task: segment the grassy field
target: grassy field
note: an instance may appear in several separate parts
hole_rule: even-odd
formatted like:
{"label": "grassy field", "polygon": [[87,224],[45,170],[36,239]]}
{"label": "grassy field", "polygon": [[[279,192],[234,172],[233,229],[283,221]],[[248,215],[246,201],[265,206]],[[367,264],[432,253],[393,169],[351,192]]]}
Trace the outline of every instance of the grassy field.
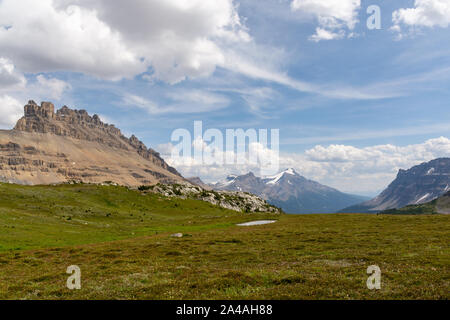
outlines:
{"label": "grassy field", "polygon": [[[450,215],[409,216],[341,214],[337,215],[271,215],[238,213],[215,207],[202,201],[169,199],[154,195],[143,195],[139,192],[120,187],[84,185],[70,185],[29,187],[0,184],[0,299],[450,299]],[[70,290],[66,288],[66,268],[71,265],[80,266],[82,274],[82,290]],[[376,264],[382,269],[381,290],[367,290],[367,267]],[[260,219],[276,219],[276,224],[238,228],[237,223]],[[186,237],[174,238],[169,235],[181,231]]]}

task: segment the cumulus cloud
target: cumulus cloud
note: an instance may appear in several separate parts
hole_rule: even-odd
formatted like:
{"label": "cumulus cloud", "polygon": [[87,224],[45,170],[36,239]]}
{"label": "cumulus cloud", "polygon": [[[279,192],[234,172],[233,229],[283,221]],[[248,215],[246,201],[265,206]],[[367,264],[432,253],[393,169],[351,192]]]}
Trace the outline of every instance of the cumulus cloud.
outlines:
{"label": "cumulus cloud", "polygon": [[[192,150],[190,157],[180,156],[177,155],[178,150],[174,144],[170,143],[158,145],[157,149],[170,165],[175,167],[179,170],[187,177],[200,176],[208,182],[220,180],[230,173],[237,174],[245,174],[251,171],[258,175],[272,175],[278,173],[277,165],[280,158],[277,150],[270,149],[264,144],[260,142],[250,142],[246,151],[238,150],[229,150],[218,145],[214,142],[203,140],[200,136],[191,142]],[[195,152],[199,152],[200,157],[195,157]]]}
{"label": "cumulus cloud", "polygon": [[85,73],[106,79],[119,79],[123,77],[131,77],[146,72],[150,67],[154,77],[172,83],[178,82],[188,77],[198,77],[210,75],[217,66],[223,64],[224,58],[221,47],[223,43],[245,41],[250,39],[240,20],[232,0],[205,1],[201,0],[182,1],[178,0],[121,1],[91,0],[44,0],[40,1],[28,0],[2,0],[0,4],[0,21],[4,27],[0,27],[0,45],[3,55],[13,60],[20,70],[33,73],[57,71],[72,71]]}
{"label": "cumulus cloud", "polygon": [[401,26],[403,25],[413,29],[417,27],[434,27],[438,26],[446,29],[450,24],[450,2],[447,0],[415,0],[414,8],[403,8],[393,12],[393,19],[394,25],[391,29],[400,33],[402,32]]}
{"label": "cumulus cloud", "polygon": [[0,129],[11,129],[11,128],[23,114],[23,105],[19,101],[12,97],[7,95],[0,95],[0,114],[2,115],[0,118]]}
{"label": "cumulus cloud", "polygon": [[[160,80],[172,84],[188,79],[208,77],[219,67],[244,76],[280,84],[299,91],[350,99],[378,99],[386,96],[374,95],[359,88],[327,88],[291,78],[283,70],[286,59],[284,50],[255,43],[238,15],[238,8],[235,0],[217,0],[213,1],[195,0],[146,0],[117,1],[103,0],[20,0],[2,0],[0,4],[0,43],[2,57],[23,73],[36,74],[60,71],[78,72],[109,80],[132,78],[139,74],[146,80],[156,81]],[[320,25],[313,40],[343,38],[346,34],[345,29],[353,29],[357,22],[356,10],[359,6],[359,0],[332,1],[326,0],[296,0],[291,3],[293,9],[318,18]]]}
{"label": "cumulus cloud", "polygon": [[55,78],[47,77],[43,75],[38,75],[36,78],[37,82],[37,86],[35,86],[37,90],[46,92],[46,96],[53,99],[60,100],[64,92],[71,89],[71,85],[65,81]]}
{"label": "cumulus cloud", "polygon": [[361,0],[293,0],[291,3],[291,8],[293,11],[297,11],[303,14],[315,17],[318,21],[320,27],[316,28],[316,33],[310,37],[310,40],[315,41],[339,39],[344,38],[348,30],[353,30],[358,22],[358,11],[361,6]]}
{"label": "cumulus cloud", "polygon": [[[342,145],[318,146],[306,151],[301,157],[304,162],[301,166],[312,177],[347,191],[356,192],[359,190],[366,192],[373,192],[386,187],[389,182],[394,179],[399,169],[407,169],[415,165],[441,157],[450,157],[450,139],[443,137],[428,140],[423,143],[405,146],[385,145],[379,145],[362,148],[357,148],[353,146]],[[314,172],[316,167],[320,167],[320,171]],[[309,166],[313,163],[313,167]]]}
{"label": "cumulus cloud", "polygon": [[31,75],[27,78],[16,67],[10,60],[0,57],[0,115],[2,116],[0,120],[0,128],[10,129],[23,114],[23,105],[31,98],[37,100],[60,100],[63,94],[67,91],[71,89],[71,85],[64,81],[51,76],[38,75],[35,77]]}
{"label": "cumulus cloud", "polygon": [[19,88],[23,88],[27,81],[23,74],[16,70],[15,66],[10,60],[0,57],[0,90],[5,91],[3,90],[10,89],[8,90]]}
{"label": "cumulus cloud", "polygon": [[[423,143],[405,146],[385,145],[378,145],[362,148],[346,145],[333,145],[325,146],[319,145],[302,153],[281,153],[279,159],[279,166],[280,170],[291,167],[306,177],[345,191],[358,194],[373,194],[385,188],[395,177],[399,169],[407,169],[415,165],[441,157],[450,157],[450,139],[443,137],[428,140]],[[216,181],[222,179],[229,174],[243,174],[253,171],[256,175],[259,171],[259,167],[248,161],[240,164],[228,165],[209,165],[192,159],[191,161],[174,163],[184,176],[199,176],[206,181]],[[252,147],[251,152],[257,152],[258,156],[271,158],[275,155],[269,148],[260,145]],[[171,164],[171,151],[174,146],[170,143],[160,146],[163,155]]]}
{"label": "cumulus cloud", "polygon": [[306,159],[310,161],[325,163],[333,163],[338,165],[349,164],[355,165],[361,163],[368,168],[381,168],[385,169],[390,168],[395,171],[400,168],[409,167],[416,163],[444,156],[450,156],[450,139],[443,137],[432,139],[420,144],[404,146],[404,147],[389,145],[379,145],[363,148],[358,148],[351,146],[343,145],[317,146],[305,152]]}
{"label": "cumulus cloud", "polygon": [[0,28],[0,45],[3,54],[11,58],[18,68],[24,72],[35,73],[57,71],[72,71],[89,73],[104,78],[115,78],[129,75],[139,72],[143,72],[145,68],[134,53],[125,46],[119,33],[100,20],[94,10],[75,5],[55,6],[56,1],[48,0],[39,1],[25,0],[21,1],[5,0],[0,3],[0,21],[10,26],[9,28]]}
{"label": "cumulus cloud", "polygon": [[338,31],[340,32],[335,32],[331,31],[321,28],[316,28],[316,33],[309,38],[313,41],[318,42],[322,40],[332,40],[341,39],[345,36],[345,32],[342,30]]}

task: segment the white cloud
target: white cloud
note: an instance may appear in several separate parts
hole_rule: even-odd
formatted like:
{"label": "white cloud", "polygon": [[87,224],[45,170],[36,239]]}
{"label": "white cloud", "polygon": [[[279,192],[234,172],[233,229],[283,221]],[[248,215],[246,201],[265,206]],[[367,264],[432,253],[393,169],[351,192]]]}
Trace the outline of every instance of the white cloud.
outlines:
{"label": "white cloud", "polygon": [[19,118],[23,115],[23,105],[30,99],[34,99],[38,101],[46,100],[60,100],[62,96],[66,91],[71,89],[71,86],[66,82],[56,78],[42,75],[39,75],[34,78],[30,76],[28,81],[22,73],[16,69],[16,67],[10,60],[0,57],[0,113],[1,117],[0,122],[0,128],[11,129]]}
{"label": "white cloud", "polygon": [[342,30],[338,31],[340,32],[335,32],[331,31],[321,28],[316,28],[316,33],[310,37],[310,40],[317,42],[318,42],[322,40],[334,40],[341,39],[345,36],[345,32]]}
{"label": "white cloud", "polygon": [[12,97],[7,95],[0,95],[0,114],[2,115],[0,118],[0,129],[10,129],[14,126],[17,121],[23,114],[23,105],[19,101]]}
{"label": "white cloud", "polygon": [[414,8],[403,8],[393,12],[393,19],[394,25],[391,30],[402,33],[401,25],[404,25],[413,29],[416,27],[433,27],[438,26],[446,29],[450,24],[450,2],[447,0],[415,0]]}
{"label": "white cloud", "polygon": [[246,103],[249,108],[249,111],[256,116],[264,118],[268,116],[267,111],[276,108],[274,99],[279,96],[277,91],[269,87],[250,87],[243,85],[239,88],[240,87],[226,88],[217,88],[213,91],[222,92],[227,92],[239,94]]}
{"label": "white cloud", "polygon": [[37,87],[39,91],[43,91],[48,93],[46,95],[50,98],[58,100],[60,100],[64,92],[71,89],[71,85],[66,82],[56,78],[45,77],[44,75],[39,75],[36,77],[37,81]]}
{"label": "white cloud", "polygon": [[[287,73],[278,71],[276,67],[267,66],[266,64],[256,63],[244,55],[237,55],[233,53],[228,53],[225,67],[229,69],[251,78],[268,81],[292,88],[293,89],[302,92],[314,93],[332,98],[345,99],[355,99],[368,100],[389,98],[399,96],[397,93],[375,92],[370,88],[346,86],[326,85],[318,85],[295,79],[289,76]],[[264,64],[264,68],[260,67]]]}
{"label": "white cloud", "polygon": [[200,109],[202,105],[203,106],[210,106],[210,110],[216,110],[225,107],[229,104],[229,100],[224,96],[204,90],[193,89],[195,90],[173,90],[168,93],[167,96],[174,101],[180,104],[181,107],[185,102],[188,106],[190,103],[198,105]]}
{"label": "white cloud", "polygon": [[[292,78],[282,71],[287,60],[284,50],[255,43],[239,17],[235,0],[217,0],[213,1],[195,0],[146,0],[117,1],[103,0],[2,0],[0,4],[0,44],[3,56],[21,72],[35,74],[59,71],[79,72],[110,80],[134,77],[143,73],[145,79],[160,80],[173,84],[185,80],[210,76],[218,66],[247,77],[278,83],[300,91],[347,99],[371,99],[386,98],[383,94],[375,94],[356,88],[323,87]],[[316,17],[321,24],[314,39],[343,37],[346,29],[352,29],[357,22],[356,11],[360,1],[292,1],[293,10],[303,11]]]}
{"label": "white cloud", "polygon": [[353,30],[358,22],[358,11],[361,6],[361,0],[293,0],[291,3],[291,8],[293,11],[297,11],[303,14],[315,17],[318,21],[320,27],[316,29],[316,33],[310,39],[317,42],[323,40],[342,39],[345,35],[347,30]]}
{"label": "white cloud", "polygon": [[122,99],[121,103],[128,106],[137,107],[146,110],[149,114],[188,113],[201,113],[226,108],[230,103],[227,97],[207,91],[195,89],[193,90],[172,90],[165,94],[165,100],[169,101],[166,103],[157,103],[154,101],[144,97],[132,94],[125,94]]}
{"label": "white cloud", "polygon": [[[191,157],[182,157],[172,156],[172,150],[178,151],[172,143],[158,145],[156,148],[170,165],[176,167],[185,177],[200,176],[207,182],[216,181],[231,173],[238,174],[244,174],[252,171],[256,174],[260,174],[262,171],[272,175],[278,172],[273,165],[279,160],[278,152],[271,149],[259,142],[252,142],[248,145],[248,149],[244,152],[219,148],[215,142],[207,142],[198,136],[192,143],[192,153]],[[194,156],[196,151],[203,155],[199,158]],[[228,158],[235,159],[235,163],[229,163]],[[275,171],[271,170],[275,168]]]}
{"label": "white cloud", "polygon": [[[280,154],[279,162],[281,170],[290,167],[295,168],[298,172],[306,177],[347,192],[359,194],[373,194],[385,188],[395,177],[399,169],[407,169],[415,165],[441,157],[450,157],[450,139],[443,137],[431,139],[419,144],[403,146],[387,145],[378,145],[362,148],[346,145],[337,145],[323,146],[319,145],[300,154],[292,153],[284,153]],[[194,160],[181,163],[172,163],[170,157],[173,145],[169,143],[157,147],[166,160],[177,167],[184,176],[199,176],[206,181],[210,182],[220,180],[229,174],[243,174],[253,171],[256,175],[260,168],[249,162],[232,165],[208,165]],[[255,146],[252,151],[263,157],[274,157],[273,151],[262,146]]]}
{"label": "white cloud", "polygon": [[9,89],[9,90],[13,89],[22,88],[26,85],[27,81],[23,74],[17,71],[14,65],[10,60],[0,57],[0,90],[5,91],[3,90]]}
{"label": "white cloud", "polygon": [[201,0],[151,0],[147,1],[73,0],[20,0],[2,0],[0,4],[0,21],[6,28],[0,28],[0,46],[4,55],[13,60],[21,71],[35,73],[65,70],[84,73],[107,79],[118,79],[124,77],[131,77],[147,71],[150,66],[156,78],[172,83],[178,82],[188,77],[200,77],[210,75],[216,67],[224,63],[224,56],[221,48],[222,44],[249,40],[249,36],[242,25],[232,0],[205,1]]}
{"label": "white cloud", "polygon": [[115,78],[126,76],[145,71],[145,67],[139,60],[135,53],[125,46],[119,33],[111,29],[107,24],[100,20],[94,10],[75,5],[55,6],[56,1],[46,0],[39,1],[27,0],[18,1],[12,0],[5,0],[0,3],[0,21],[12,27],[6,29],[0,27],[0,45],[3,54],[11,58],[18,68],[24,72],[35,73],[57,71],[70,71],[83,72],[106,78]]}
{"label": "white cloud", "polygon": [[[390,181],[394,179],[399,169],[407,169],[415,165],[441,157],[450,157],[450,139],[443,137],[428,140],[421,144],[403,146],[385,145],[379,145],[363,148],[357,148],[352,146],[344,145],[317,146],[305,152],[302,156],[302,163],[299,169],[310,174],[309,176],[339,188],[343,190],[357,193],[359,189],[364,192],[373,192],[385,188]],[[316,172],[315,167],[320,167],[320,170]]]}

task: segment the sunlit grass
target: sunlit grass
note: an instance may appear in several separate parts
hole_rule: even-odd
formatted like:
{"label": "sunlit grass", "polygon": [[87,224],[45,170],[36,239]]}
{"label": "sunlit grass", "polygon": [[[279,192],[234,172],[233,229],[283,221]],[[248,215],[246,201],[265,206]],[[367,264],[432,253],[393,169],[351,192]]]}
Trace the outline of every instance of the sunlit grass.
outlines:
{"label": "sunlit grass", "polygon": [[[0,298],[7,299],[313,299],[449,299],[450,285],[450,217],[443,215],[417,216],[367,215],[287,215],[275,216],[241,214],[211,206],[207,203],[190,200],[171,200],[153,195],[144,196],[138,192],[119,187],[86,186],[28,187],[0,185]],[[382,273],[382,290],[369,291],[366,286],[366,267],[374,264],[380,266]],[[66,289],[66,267],[77,264],[82,270],[82,289],[74,291]],[[239,228],[235,223],[267,218],[279,220],[275,224]],[[175,239],[169,235],[180,231],[187,236]]]}

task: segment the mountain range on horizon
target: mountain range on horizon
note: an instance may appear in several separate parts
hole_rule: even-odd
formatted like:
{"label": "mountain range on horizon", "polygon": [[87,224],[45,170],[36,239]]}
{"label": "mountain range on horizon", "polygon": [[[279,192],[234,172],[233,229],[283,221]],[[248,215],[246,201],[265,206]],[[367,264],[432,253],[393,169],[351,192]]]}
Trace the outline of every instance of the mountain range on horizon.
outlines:
{"label": "mountain range on horizon", "polygon": [[55,112],[54,104],[43,101],[40,106],[31,100],[24,108],[24,115],[12,130],[0,130],[0,182],[32,185],[65,183],[73,181],[89,183],[98,183],[111,182],[121,185],[134,187],[159,183],[174,184],[190,182],[207,190],[213,189],[218,190],[248,192],[267,200],[271,204],[281,208],[288,213],[308,213],[361,212],[376,213],[381,211],[426,203],[434,200],[450,190],[450,158],[439,158],[413,167],[407,170],[399,170],[397,177],[381,194],[372,199],[363,196],[348,194],[306,178],[291,168],[269,177],[257,177],[252,172],[242,175],[230,175],[222,181],[211,184],[203,183],[200,178],[185,179],[176,169],[169,166],[159,153],[147,147],[133,135],[128,139],[113,125],[103,123],[97,115],[90,116],[85,110],[74,110],[64,106]]}
{"label": "mountain range on horizon", "polygon": [[400,169],[395,180],[382,192],[376,197],[368,201],[341,210],[338,212],[347,213],[359,212],[366,213],[375,213],[386,210],[393,209],[398,209],[410,205],[418,205],[430,202],[441,196],[450,190],[450,158],[439,158],[414,166],[407,170]]}
{"label": "mountain range on horizon", "polygon": [[[288,213],[376,213],[388,210],[429,203],[441,197],[450,190],[450,158],[439,158],[415,166],[409,169],[400,169],[395,180],[390,183],[387,188],[374,198],[343,193],[335,189],[307,179],[299,174],[292,168],[287,169],[274,176],[268,177],[257,177],[252,172],[242,175],[229,175],[223,180],[215,183],[205,184],[199,177],[187,179],[193,182],[191,183],[207,186],[217,190],[242,191],[256,194],[272,204],[281,208]],[[353,204],[343,208],[341,204],[354,202]]]}
{"label": "mountain range on horizon", "polygon": [[361,196],[344,193],[336,189],[321,184],[315,181],[303,177],[292,168],[289,168],[276,175],[269,177],[257,177],[251,172],[244,175],[230,175],[223,180],[213,184],[209,184],[210,187],[217,190],[240,191],[256,194],[287,213],[330,213],[335,212],[348,206],[356,204],[370,198]]}

